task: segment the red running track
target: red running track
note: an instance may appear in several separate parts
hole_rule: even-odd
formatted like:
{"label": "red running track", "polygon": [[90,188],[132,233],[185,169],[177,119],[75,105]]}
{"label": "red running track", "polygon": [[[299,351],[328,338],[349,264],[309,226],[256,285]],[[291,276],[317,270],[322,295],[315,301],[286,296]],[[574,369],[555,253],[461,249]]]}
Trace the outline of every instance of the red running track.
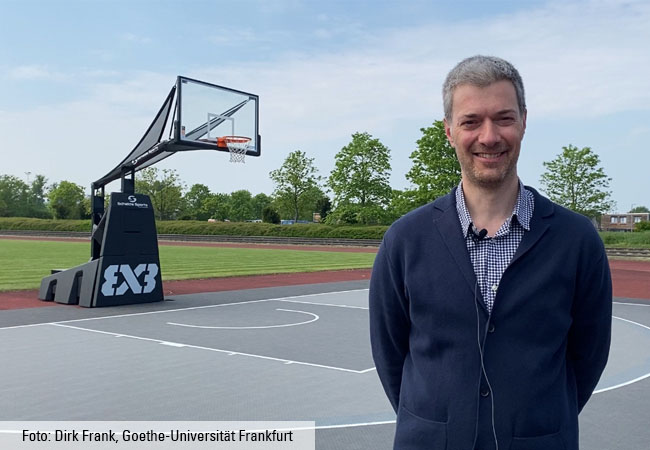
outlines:
{"label": "red running track", "polygon": [[622,297],[642,299],[650,299],[650,261],[618,260],[610,260],[610,267],[612,274],[614,297]]}
{"label": "red running track", "polygon": [[[268,287],[360,280],[370,279],[370,269],[361,269],[357,270],[328,271],[318,272],[268,275],[172,281],[163,282],[165,295],[176,295],[194,293],[224,291]],[[610,260],[613,283],[614,297],[621,297],[650,300],[650,262],[646,261],[616,260]],[[38,290],[32,290],[16,291],[0,292],[0,310],[5,310],[52,306],[65,306],[50,302],[38,301]]]}

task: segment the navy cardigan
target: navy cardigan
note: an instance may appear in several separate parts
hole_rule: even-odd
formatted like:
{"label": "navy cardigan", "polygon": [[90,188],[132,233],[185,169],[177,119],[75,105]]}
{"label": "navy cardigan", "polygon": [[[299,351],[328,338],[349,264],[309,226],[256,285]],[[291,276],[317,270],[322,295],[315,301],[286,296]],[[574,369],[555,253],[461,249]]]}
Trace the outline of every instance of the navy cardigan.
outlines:
{"label": "navy cardigan", "polygon": [[[609,266],[602,242],[589,220],[551,202],[528,186],[534,195],[535,207],[530,226],[502,277],[491,316],[484,306],[457,216],[454,191],[402,217],[387,231],[375,261],[370,284],[370,332],[373,356],[379,377],[397,416],[395,449],[470,450],[476,438],[476,449],[494,449],[491,401],[494,401],[494,423],[500,450],[578,450],[578,414],[591,395],[606,364],[610,346],[612,298]],[[482,375],[478,341],[484,342],[484,364],[488,379]]]}

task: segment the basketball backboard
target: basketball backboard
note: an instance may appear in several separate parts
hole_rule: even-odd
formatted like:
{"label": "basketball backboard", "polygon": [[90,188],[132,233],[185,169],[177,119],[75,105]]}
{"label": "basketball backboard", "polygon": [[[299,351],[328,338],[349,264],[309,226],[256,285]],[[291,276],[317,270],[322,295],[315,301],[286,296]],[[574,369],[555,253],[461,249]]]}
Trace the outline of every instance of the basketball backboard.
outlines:
{"label": "basketball backboard", "polygon": [[258,121],[259,115],[259,99],[256,95],[208,83],[184,77],[177,77],[177,101],[175,139],[178,143],[200,148],[211,149],[228,152],[226,142],[228,137],[235,136],[242,138],[250,138],[246,147],[246,155],[253,156],[260,156],[261,150]]}

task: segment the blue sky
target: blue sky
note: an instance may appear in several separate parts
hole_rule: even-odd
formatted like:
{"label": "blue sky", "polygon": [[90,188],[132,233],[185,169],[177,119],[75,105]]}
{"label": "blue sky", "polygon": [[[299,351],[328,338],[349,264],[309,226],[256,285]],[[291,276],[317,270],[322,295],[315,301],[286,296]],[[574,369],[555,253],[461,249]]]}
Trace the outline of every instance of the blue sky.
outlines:
{"label": "blue sky", "polygon": [[245,165],[231,165],[225,153],[197,152],[175,155],[157,166],[176,169],[186,184],[204,183],[215,193],[243,189],[270,194],[273,188],[267,172],[279,167],[289,152],[299,149],[312,156],[324,177],[333,169],[334,155],[349,142],[352,133],[365,130],[388,146],[392,153],[392,186],[401,189],[409,187],[405,177],[420,129],[443,117],[440,90],[445,74],[462,58],[480,53],[501,56],[518,66],[527,91],[528,125],[519,164],[519,175],[525,183],[538,188],[544,162],[553,159],[565,145],[590,146],[600,157],[620,212],[634,205],[650,205],[650,151],[646,148],[650,137],[650,4],[646,1],[601,0],[595,1],[296,1],[66,1],[48,2],[0,0],[3,25],[0,29],[0,172],[25,178],[42,173],[52,182],[65,179],[87,186],[113,168],[138,142],[179,74],[260,95],[260,131],[263,137],[263,157],[248,159]]}

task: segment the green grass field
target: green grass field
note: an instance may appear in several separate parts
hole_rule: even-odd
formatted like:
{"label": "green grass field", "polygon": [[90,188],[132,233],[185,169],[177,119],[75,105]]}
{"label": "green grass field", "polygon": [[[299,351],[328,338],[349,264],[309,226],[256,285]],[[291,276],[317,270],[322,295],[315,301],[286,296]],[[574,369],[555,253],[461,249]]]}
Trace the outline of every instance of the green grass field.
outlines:
{"label": "green grass field", "polygon": [[[259,274],[306,272],[329,270],[367,268],[371,267],[375,257],[375,253],[333,252],[293,250],[256,249],[210,247],[160,246],[160,257],[163,280],[194,279]],[[14,240],[0,239],[0,291],[38,288],[42,278],[50,274],[50,269],[74,267],[89,260],[90,245],[86,242],[69,242]]]}

